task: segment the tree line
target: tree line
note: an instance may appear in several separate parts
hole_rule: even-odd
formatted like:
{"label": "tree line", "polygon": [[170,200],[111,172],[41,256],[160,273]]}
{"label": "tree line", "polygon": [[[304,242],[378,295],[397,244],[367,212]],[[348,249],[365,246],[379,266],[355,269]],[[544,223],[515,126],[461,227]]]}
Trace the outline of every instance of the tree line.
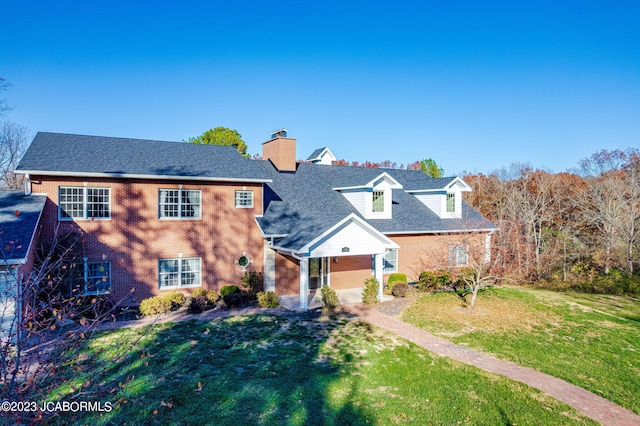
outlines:
{"label": "tree line", "polygon": [[[463,178],[474,190],[466,194],[466,201],[501,229],[493,238],[494,250],[499,251],[503,276],[534,282],[575,282],[593,279],[602,275],[616,278],[623,274],[629,278],[637,274],[636,268],[639,262],[640,228],[640,150],[633,148],[622,150],[603,150],[579,161],[578,166],[569,172],[555,173],[516,163],[488,174],[468,174]],[[633,287],[631,291],[640,293],[640,288]]]}

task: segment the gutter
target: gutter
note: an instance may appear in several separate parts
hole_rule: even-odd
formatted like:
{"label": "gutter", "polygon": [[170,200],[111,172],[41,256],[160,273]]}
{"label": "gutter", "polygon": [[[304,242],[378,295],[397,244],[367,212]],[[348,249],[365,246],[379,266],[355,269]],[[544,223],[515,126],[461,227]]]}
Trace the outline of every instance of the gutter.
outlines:
{"label": "gutter", "polygon": [[273,179],[249,178],[224,178],[200,176],[163,175],[132,174],[128,173],[89,172],[50,171],[34,170],[15,170],[16,174],[47,176],[80,177],[107,178],[118,178],[141,179],[170,180],[197,181],[224,182],[237,182],[260,183],[270,183]]}

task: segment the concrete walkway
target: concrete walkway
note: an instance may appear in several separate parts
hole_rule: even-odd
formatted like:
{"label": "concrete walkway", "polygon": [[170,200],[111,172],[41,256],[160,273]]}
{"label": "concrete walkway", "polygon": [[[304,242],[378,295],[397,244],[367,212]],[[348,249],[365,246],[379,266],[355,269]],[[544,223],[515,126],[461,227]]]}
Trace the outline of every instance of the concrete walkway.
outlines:
{"label": "concrete walkway", "polygon": [[584,389],[544,373],[506,361],[500,360],[492,356],[471,350],[435,336],[423,330],[360,304],[344,305],[343,310],[377,326],[388,330],[432,352],[515,380],[537,389],[573,407],[587,416],[605,425],[617,426],[640,425],[640,416],[620,406]]}

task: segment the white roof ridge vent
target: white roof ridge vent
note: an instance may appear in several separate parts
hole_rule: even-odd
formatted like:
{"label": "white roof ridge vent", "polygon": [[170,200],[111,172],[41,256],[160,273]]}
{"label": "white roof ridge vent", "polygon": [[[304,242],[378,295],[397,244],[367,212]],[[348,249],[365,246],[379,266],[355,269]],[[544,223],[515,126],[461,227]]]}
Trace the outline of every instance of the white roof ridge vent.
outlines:
{"label": "white roof ridge vent", "polygon": [[274,139],[280,137],[287,137],[287,130],[286,128],[282,128],[271,132],[271,134],[270,139]]}

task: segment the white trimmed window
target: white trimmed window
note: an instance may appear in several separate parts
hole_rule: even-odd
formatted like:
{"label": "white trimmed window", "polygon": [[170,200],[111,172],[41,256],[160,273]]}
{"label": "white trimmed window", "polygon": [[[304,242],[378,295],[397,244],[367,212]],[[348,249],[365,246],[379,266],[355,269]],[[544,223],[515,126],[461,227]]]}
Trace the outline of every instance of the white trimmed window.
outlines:
{"label": "white trimmed window", "polygon": [[167,289],[185,287],[201,287],[201,258],[185,258],[159,259],[159,289]]}
{"label": "white trimmed window", "polygon": [[77,219],[110,219],[110,206],[111,202],[110,193],[110,188],[82,187],[59,187],[59,195],[58,199],[59,209],[59,218],[68,220]]}
{"label": "white trimmed window", "polygon": [[387,251],[384,257],[383,264],[383,269],[385,274],[390,273],[394,273],[398,272],[398,249],[392,249]]}
{"label": "white trimmed window", "polygon": [[96,295],[107,294],[112,291],[111,282],[111,262],[85,262],[83,270],[84,278],[84,284],[82,292],[82,295]]}
{"label": "white trimmed window", "polygon": [[253,191],[249,190],[236,190],[235,193],[235,208],[253,208],[254,203],[253,198]]}
{"label": "white trimmed window", "polygon": [[384,192],[382,191],[373,191],[372,196],[372,212],[384,212]]}
{"label": "white trimmed window", "polygon": [[455,193],[449,193],[447,194],[446,195],[446,212],[449,213],[455,213],[456,198]]}
{"label": "white trimmed window", "polygon": [[448,246],[448,263],[450,267],[460,267],[468,265],[468,250],[467,246],[463,245],[459,245],[455,246]]}
{"label": "white trimmed window", "polygon": [[162,219],[201,219],[201,190],[170,189],[159,189],[159,217]]}

